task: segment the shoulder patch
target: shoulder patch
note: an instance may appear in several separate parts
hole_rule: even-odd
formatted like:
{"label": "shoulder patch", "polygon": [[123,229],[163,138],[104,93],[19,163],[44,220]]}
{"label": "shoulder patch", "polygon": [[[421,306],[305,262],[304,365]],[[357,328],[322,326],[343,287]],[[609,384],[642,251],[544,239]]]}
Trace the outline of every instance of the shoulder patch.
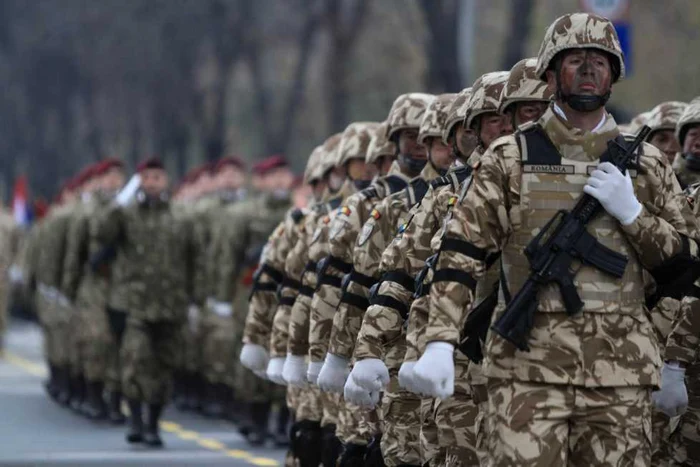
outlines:
{"label": "shoulder patch", "polygon": [[448,201],[448,206],[453,206],[457,203],[458,197],[456,196],[451,196]]}
{"label": "shoulder patch", "polygon": [[365,223],[362,228],[360,235],[358,239],[358,246],[361,246],[365,244],[372,234],[375,223],[375,218],[370,218]]}
{"label": "shoulder patch", "polygon": [[381,213],[376,209],[372,209],[370,216],[376,220],[377,220],[381,217]]}
{"label": "shoulder patch", "polygon": [[350,215],[352,211],[351,210],[348,206],[344,206],[339,209],[339,214],[344,214],[342,215],[348,216]]}

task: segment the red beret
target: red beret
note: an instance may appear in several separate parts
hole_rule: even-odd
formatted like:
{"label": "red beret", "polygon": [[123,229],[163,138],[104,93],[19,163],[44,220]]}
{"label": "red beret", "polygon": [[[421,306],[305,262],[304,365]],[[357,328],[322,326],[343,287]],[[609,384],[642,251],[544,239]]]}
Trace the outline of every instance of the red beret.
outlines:
{"label": "red beret", "polygon": [[252,168],[253,173],[260,175],[264,175],[275,169],[285,167],[288,165],[286,160],[283,156],[279,155],[273,155],[254,165]]}
{"label": "red beret", "polygon": [[216,164],[214,168],[214,172],[217,173],[225,167],[228,166],[233,166],[241,170],[246,169],[241,159],[235,156],[228,156],[220,159]]}
{"label": "red beret", "polygon": [[98,164],[93,164],[86,167],[82,170],[74,177],[71,180],[72,184],[71,189],[75,189],[78,188],[85,183],[89,181],[94,177]]}
{"label": "red beret", "polygon": [[160,159],[156,157],[151,157],[141,162],[137,167],[137,172],[139,173],[145,170],[150,169],[156,169],[165,170],[165,167]]}
{"label": "red beret", "polygon": [[108,158],[98,163],[93,173],[98,176],[103,175],[113,168],[117,168],[121,169],[124,168],[124,164],[121,160],[114,158]]}

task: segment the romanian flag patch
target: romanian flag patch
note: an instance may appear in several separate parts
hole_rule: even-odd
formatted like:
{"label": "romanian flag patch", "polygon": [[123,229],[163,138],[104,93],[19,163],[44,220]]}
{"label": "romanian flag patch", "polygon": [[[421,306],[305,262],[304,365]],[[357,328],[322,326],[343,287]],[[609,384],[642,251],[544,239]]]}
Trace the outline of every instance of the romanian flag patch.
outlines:
{"label": "romanian flag patch", "polygon": [[381,214],[375,209],[374,208],[371,212],[370,216],[376,220],[380,218],[381,216]]}
{"label": "romanian flag patch", "polygon": [[407,227],[407,223],[402,223],[398,230],[398,234],[403,234],[405,231]]}
{"label": "romanian flag patch", "polygon": [[456,203],[458,199],[456,196],[451,196],[448,202],[448,206],[454,206]]}
{"label": "romanian flag patch", "polygon": [[339,209],[339,213],[345,215],[345,216],[349,216],[351,214],[351,210],[349,207],[345,206],[344,206]]}

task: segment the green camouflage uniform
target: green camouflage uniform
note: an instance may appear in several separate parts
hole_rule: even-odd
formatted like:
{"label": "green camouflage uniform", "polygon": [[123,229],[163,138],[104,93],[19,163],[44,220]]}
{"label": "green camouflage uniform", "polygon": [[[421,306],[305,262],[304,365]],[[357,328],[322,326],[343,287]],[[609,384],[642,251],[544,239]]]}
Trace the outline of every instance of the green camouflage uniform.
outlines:
{"label": "green camouflage uniform", "polygon": [[2,349],[2,341],[7,325],[7,315],[10,302],[10,294],[11,290],[8,273],[17,256],[19,244],[19,229],[12,215],[2,210],[0,212],[0,244],[0,349]]}
{"label": "green camouflage uniform", "polygon": [[98,239],[104,244],[116,247],[117,256],[112,273],[113,287],[109,305],[112,309],[126,312],[127,316],[120,354],[121,366],[121,381],[124,394],[129,399],[158,405],[166,403],[170,395],[173,372],[181,366],[183,347],[181,327],[186,318],[187,306],[193,299],[195,267],[195,243],[192,225],[184,219],[179,218],[172,205],[166,201],[143,201],[124,207],[112,205],[103,210],[99,220]]}

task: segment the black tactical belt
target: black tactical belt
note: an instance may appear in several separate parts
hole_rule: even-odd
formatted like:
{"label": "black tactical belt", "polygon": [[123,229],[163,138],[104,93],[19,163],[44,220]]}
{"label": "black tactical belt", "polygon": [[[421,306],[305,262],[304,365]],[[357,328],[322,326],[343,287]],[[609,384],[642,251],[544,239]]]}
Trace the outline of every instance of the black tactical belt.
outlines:
{"label": "black tactical belt", "polygon": [[487,253],[484,249],[477,247],[471,243],[460,239],[447,237],[443,239],[440,247],[440,251],[451,251],[456,252],[480,261],[485,261],[487,257]]}
{"label": "black tactical belt", "polygon": [[387,281],[394,282],[400,285],[407,290],[413,292],[415,287],[415,279],[406,273],[402,271],[398,270],[393,270],[385,273],[382,277],[381,281]]}
{"label": "black tactical belt", "polygon": [[461,270],[448,268],[442,269],[435,272],[433,276],[432,283],[439,282],[457,282],[465,285],[473,291],[475,290],[477,282],[471,275]]}
{"label": "black tactical belt", "polygon": [[280,284],[284,279],[284,274],[280,271],[272,267],[267,264],[263,264],[261,267],[261,273],[265,273],[270,276],[273,281]]}
{"label": "black tactical belt", "polygon": [[318,266],[316,262],[312,261],[308,261],[305,266],[304,272],[312,271],[316,271]]}
{"label": "black tactical belt", "polygon": [[332,267],[340,271],[344,274],[349,274],[352,270],[352,264],[344,261],[338,258],[331,255],[325,259],[326,263],[326,267]]}
{"label": "black tactical belt", "polygon": [[378,281],[374,277],[360,273],[354,270],[350,274],[349,281],[355,283],[359,284],[363,286],[368,289],[372,287]]}
{"label": "black tactical belt", "polygon": [[403,319],[406,320],[408,316],[409,310],[407,305],[403,303],[392,297],[385,295],[378,295],[370,300],[370,304],[384,307],[391,308],[399,312]]}
{"label": "black tactical belt", "polygon": [[320,278],[319,276],[316,291],[323,285],[329,285],[336,288],[341,288],[342,284],[342,278],[338,277],[326,274]]}
{"label": "black tactical belt", "polygon": [[315,290],[311,287],[306,285],[302,285],[299,289],[299,293],[302,295],[309,297],[313,297],[314,291]]}
{"label": "black tactical belt", "polygon": [[297,297],[284,296],[279,299],[279,305],[282,306],[290,306],[290,307],[294,305],[296,298]]}
{"label": "black tactical belt", "polygon": [[341,303],[345,303],[359,309],[364,310],[368,308],[370,303],[368,299],[357,294],[345,292],[341,298]]}
{"label": "black tactical belt", "polygon": [[254,285],[252,291],[251,289],[251,293],[254,293],[259,291],[268,292],[276,292],[278,288],[278,284],[270,282],[266,283],[258,283]]}
{"label": "black tactical belt", "polygon": [[285,277],[282,282],[281,287],[284,288],[291,288],[297,290],[301,287],[301,283],[300,282],[285,276]]}

